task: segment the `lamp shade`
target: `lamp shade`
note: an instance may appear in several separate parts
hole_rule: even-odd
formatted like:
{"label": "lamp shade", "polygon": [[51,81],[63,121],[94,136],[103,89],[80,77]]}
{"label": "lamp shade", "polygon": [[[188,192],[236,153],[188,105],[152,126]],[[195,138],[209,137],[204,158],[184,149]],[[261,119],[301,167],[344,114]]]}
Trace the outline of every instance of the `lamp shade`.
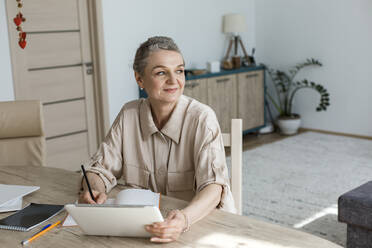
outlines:
{"label": "lamp shade", "polygon": [[247,25],[246,27],[246,23],[245,16],[240,14],[228,14],[223,16],[223,32],[226,33],[237,33],[246,31]]}

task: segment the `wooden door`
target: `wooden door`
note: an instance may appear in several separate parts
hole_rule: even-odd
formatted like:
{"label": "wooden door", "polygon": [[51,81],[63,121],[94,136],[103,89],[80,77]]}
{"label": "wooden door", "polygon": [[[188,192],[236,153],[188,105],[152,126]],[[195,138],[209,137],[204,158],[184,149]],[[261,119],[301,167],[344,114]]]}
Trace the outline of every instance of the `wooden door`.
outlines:
{"label": "wooden door", "polygon": [[208,78],[208,104],[216,113],[222,132],[230,132],[231,119],[237,117],[236,84],[236,75],[226,75],[228,76],[223,76]]}
{"label": "wooden door", "polygon": [[207,104],[208,104],[208,98],[207,79],[197,79],[195,80],[187,80],[184,89],[184,95],[191,97],[197,100],[202,103]]}
{"label": "wooden door", "polygon": [[47,145],[47,166],[56,167],[72,170],[78,170],[81,163],[87,159],[97,148],[97,123],[95,111],[94,87],[93,83],[91,43],[89,29],[87,0],[25,0],[22,12],[27,19],[23,25],[23,31],[27,32],[27,46],[23,51],[18,45],[18,33],[13,22],[13,18],[18,11],[15,0],[7,0],[7,8],[15,91],[16,100],[31,99],[40,99],[44,107],[44,117]]}
{"label": "wooden door", "polygon": [[259,71],[255,71],[244,73],[239,73],[237,86],[238,90],[238,116],[243,119],[243,130],[247,130],[253,128],[264,125],[264,89],[263,70]]}

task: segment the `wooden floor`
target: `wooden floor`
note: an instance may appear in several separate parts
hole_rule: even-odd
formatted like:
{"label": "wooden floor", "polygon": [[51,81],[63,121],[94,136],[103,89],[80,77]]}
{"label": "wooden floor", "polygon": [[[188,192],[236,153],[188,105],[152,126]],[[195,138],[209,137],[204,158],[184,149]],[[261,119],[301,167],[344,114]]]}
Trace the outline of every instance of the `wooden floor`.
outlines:
{"label": "wooden floor", "polygon": [[[257,147],[277,141],[290,137],[294,136],[292,134],[291,136],[281,135],[277,130],[276,132],[265,134],[260,134],[257,132],[253,133],[249,133],[243,136],[243,151],[249,150]],[[226,156],[230,156],[230,147],[225,147],[225,150]],[[299,130],[298,134],[295,135],[297,135],[307,131]]]}
{"label": "wooden floor", "polygon": [[[249,133],[243,136],[243,151],[249,150],[260,146],[284,139],[293,136],[289,136],[281,135],[277,130],[276,132],[265,134],[260,134],[257,132],[253,133]],[[226,156],[230,156],[230,147],[225,147]],[[297,135],[307,131],[299,130],[298,134],[295,135]]]}
{"label": "wooden floor", "polygon": [[[250,133],[243,136],[243,151],[252,149],[257,147],[287,138],[292,136],[281,135],[279,132],[274,132],[272,133],[266,134]],[[307,131],[300,130],[298,134],[295,135],[297,135],[305,132]]]}

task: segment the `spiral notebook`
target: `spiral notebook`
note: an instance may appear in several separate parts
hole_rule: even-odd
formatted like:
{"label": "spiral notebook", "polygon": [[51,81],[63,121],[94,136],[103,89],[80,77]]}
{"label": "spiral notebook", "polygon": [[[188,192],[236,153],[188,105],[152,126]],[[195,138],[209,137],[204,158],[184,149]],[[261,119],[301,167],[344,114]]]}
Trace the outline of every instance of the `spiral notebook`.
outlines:
{"label": "spiral notebook", "polygon": [[63,211],[64,205],[40,204],[32,203],[26,207],[7,217],[0,220],[0,229],[5,229],[21,231],[28,231],[37,226],[48,220],[59,213],[62,209]]}

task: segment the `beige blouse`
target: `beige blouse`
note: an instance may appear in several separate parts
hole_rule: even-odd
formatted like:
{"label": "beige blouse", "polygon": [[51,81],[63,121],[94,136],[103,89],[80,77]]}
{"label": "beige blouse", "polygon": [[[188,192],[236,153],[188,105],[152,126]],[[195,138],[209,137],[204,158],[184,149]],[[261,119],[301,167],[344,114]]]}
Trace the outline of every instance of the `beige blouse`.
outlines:
{"label": "beige blouse", "polygon": [[103,180],[108,193],[117,183],[117,179],[122,177],[126,185],[132,187],[150,189],[155,192],[159,192],[163,194],[189,201],[208,184],[214,183],[224,186],[219,207],[230,212],[236,212],[229,184],[229,180],[221,132],[215,113],[211,108],[191,98],[182,95],[168,121],[162,129],[158,130],[152,117],[150,105],[148,99],[140,99],[125,104],[116,118],[104,141],[100,146],[97,152],[87,164],[87,171],[97,173]]}

